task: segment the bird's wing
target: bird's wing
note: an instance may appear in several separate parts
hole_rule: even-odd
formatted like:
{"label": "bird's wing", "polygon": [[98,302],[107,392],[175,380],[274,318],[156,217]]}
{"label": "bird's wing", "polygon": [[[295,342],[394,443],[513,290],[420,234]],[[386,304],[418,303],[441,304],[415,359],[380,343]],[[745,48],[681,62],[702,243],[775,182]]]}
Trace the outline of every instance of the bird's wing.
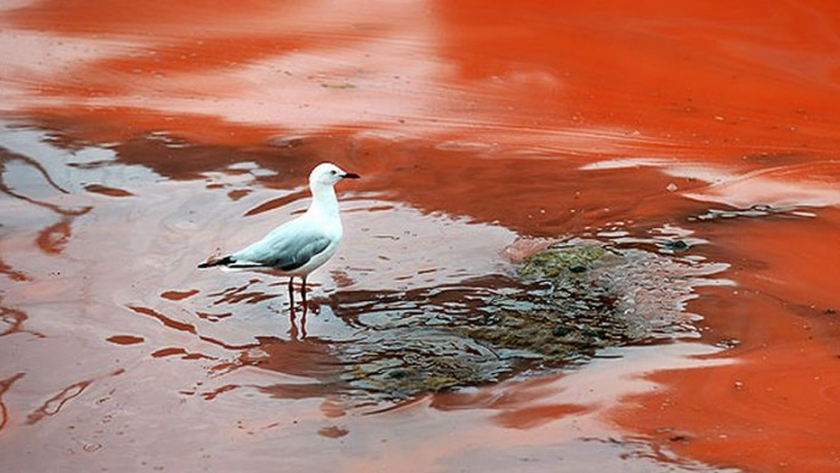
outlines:
{"label": "bird's wing", "polygon": [[277,268],[284,271],[291,271],[304,265],[315,256],[328,248],[333,241],[327,234],[314,227],[302,225],[303,222],[296,221],[278,228],[259,241],[232,255],[233,263],[226,265],[231,268]]}

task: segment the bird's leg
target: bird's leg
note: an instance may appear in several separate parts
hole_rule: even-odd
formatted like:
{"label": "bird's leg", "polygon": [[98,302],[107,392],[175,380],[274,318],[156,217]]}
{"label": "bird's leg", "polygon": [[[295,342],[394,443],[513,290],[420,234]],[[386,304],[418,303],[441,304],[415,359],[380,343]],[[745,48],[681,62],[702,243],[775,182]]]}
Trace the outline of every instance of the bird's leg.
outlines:
{"label": "bird's leg", "polygon": [[295,312],[294,302],[293,277],[289,277],[288,288],[290,305],[290,309],[291,317],[294,318]]}
{"label": "bird's leg", "polygon": [[303,307],[303,313],[304,317],[305,317],[307,309],[306,286],[306,276],[302,276],[302,283],[301,292]]}
{"label": "bird's leg", "polygon": [[300,326],[302,338],[306,338],[307,335],[306,330],[306,320],[308,308],[306,297],[306,276],[302,276],[302,286],[301,291],[303,308],[301,317]]}
{"label": "bird's leg", "polygon": [[[293,277],[290,277],[288,285],[289,297],[290,308],[289,313],[289,321],[290,325],[289,332],[292,342],[298,340],[299,330],[296,324],[295,319],[294,290],[293,285]],[[305,338],[305,331],[303,335]]]}

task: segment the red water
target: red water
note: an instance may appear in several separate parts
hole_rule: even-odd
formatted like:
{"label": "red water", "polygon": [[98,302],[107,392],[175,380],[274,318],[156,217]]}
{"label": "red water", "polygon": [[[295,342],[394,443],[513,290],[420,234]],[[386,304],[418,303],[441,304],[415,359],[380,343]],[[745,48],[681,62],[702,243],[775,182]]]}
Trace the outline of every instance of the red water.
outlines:
{"label": "red water", "polygon": [[[840,162],[840,6],[831,0],[711,2],[581,2],[187,1],[150,4],[126,1],[15,1],[0,6],[0,98],[3,104],[0,204],[0,471],[301,471],[494,471],[649,471],[716,470],[840,472],[840,326],[836,276]],[[424,398],[400,409],[373,414],[334,395],[331,348],[320,340],[339,331],[342,291],[397,291],[440,284],[499,271],[545,238],[590,235],[604,229],[642,237],[675,228],[704,242],[690,251],[727,267],[718,286],[701,288],[686,310],[703,316],[700,339],[662,346],[628,348],[569,372]],[[284,281],[194,271],[207,255],[235,249],[306,205],[304,178],[312,163],[331,159],[365,178],[341,187],[347,233],[340,255],[312,279],[317,310],[303,336],[282,313]],[[698,219],[714,210],[747,209],[755,205],[773,207],[769,216]]]}

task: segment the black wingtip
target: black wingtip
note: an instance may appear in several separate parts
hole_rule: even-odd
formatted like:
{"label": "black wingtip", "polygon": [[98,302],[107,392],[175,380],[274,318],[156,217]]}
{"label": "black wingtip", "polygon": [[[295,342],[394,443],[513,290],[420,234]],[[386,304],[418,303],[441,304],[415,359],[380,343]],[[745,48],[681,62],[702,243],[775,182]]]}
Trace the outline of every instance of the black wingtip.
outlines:
{"label": "black wingtip", "polygon": [[235,262],[230,256],[226,256],[222,258],[217,260],[216,260],[199,264],[197,267],[200,269],[204,269],[217,266],[226,266],[231,264]]}

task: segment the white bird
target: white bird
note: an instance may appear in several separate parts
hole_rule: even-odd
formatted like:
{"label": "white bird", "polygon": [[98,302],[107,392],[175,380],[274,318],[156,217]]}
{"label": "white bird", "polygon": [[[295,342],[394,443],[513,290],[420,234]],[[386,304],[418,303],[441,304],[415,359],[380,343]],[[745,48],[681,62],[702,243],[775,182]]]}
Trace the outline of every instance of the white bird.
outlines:
{"label": "white bird", "polygon": [[251,270],[289,276],[288,288],[292,313],[294,312],[293,282],[295,277],[300,277],[303,281],[301,291],[304,309],[306,311],[306,279],[308,275],[328,261],[335,253],[343,235],[343,229],[339,212],[339,207],[333,185],[345,178],[359,178],[358,174],[346,172],[333,163],[321,163],[312,170],[309,177],[309,185],[313,198],[310,205],[304,214],[277,227],[260,240],[239,251],[215,260],[199,264],[197,268],[206,268],[218,266],[230,270]]}

